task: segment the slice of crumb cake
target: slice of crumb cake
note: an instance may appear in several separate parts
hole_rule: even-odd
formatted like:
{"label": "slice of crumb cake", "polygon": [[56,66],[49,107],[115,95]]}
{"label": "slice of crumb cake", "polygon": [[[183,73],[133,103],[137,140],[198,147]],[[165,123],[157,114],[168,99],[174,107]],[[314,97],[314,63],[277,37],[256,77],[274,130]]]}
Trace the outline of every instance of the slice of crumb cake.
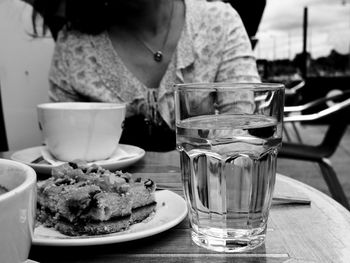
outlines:
{"label": "slice of crumb cake", "polygon": [[38,210],[37,217],[38,221],[49,227],[54,227],[59,231],[68,235],[80,235],[84,234],[91,235],[112,233],[127,229],[130,225],[141,221],[150,215],[155,209],[155,183],[151,180],[132,179],[131,174],[118,171],[114,173],[99,166],[95,165],[88,166],[85,162],[74,162],[66,163],[52,169],[52,177],[42,182],[38,186]]}

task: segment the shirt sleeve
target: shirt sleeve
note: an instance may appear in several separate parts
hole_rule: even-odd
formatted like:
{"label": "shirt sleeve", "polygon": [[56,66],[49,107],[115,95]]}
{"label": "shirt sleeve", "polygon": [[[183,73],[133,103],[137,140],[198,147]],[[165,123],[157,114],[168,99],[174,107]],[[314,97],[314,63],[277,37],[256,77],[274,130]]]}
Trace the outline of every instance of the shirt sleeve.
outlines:
{"label": "shirt sleeve", "polygon": [[[248,83],[260,82],[260,78],[257,69],[256,60],[252,50],[251,44],[243,23],[238,13],[228,4],[228,6],[223,13],[223,22],[227,27],[227,31],[226,39],[222,53],[222,58],[216,78],[216,82]],[[224,94],[220,92],[220,96],[217,98],[220,112],[250,113],[254,111],[255,107],[254,99],[254,95],[251,91],[240,89],[233,93]]]}
{"label": "shirt sleeve", "polygon": [[260,82],[260,78],[257,69],[255,57],[253,53],[250,41],[242,21],[238,13],[228,4],[222,14],[223,19],[222,23],[227,26],[225,44],[222,53],[222,58],[216,77],[216,82]]}
{"label": "shirt sleeve", "polygon": [[79,96],[75,90],[70,68],[70,61],[74,56],[73,52],[69,48],[69,44],[67,36],[65,32],[61,31],[56,42],[52,59],[51,64],[49,75],[49,84],[50,82],[49,91],[49,96],[50,100],[54,102],[65,101],[78,101],[80,100]]}

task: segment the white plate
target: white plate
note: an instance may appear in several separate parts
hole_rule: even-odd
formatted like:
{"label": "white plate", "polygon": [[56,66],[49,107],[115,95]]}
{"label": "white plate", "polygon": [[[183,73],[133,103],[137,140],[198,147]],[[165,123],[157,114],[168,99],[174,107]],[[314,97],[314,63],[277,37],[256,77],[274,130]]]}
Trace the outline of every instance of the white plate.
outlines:
{"label": "white plate", "polygon": [[36,228],[34,232],[33,243],[35,245],[54,246],[80,246],[99,245],[124,242],[139,239],[157,234],[167,230],[175,226],[185,218],[187,214],[187,207],[184,199],[175,193],[167,190],[162,190],[155,193],[157,204],[155,214],[143,222],[132,225],[129,230],[113,234],[96,236],[91,236],[71,237],[64,235],[53,229],[40,226]]}
{"label": "white plate", "polygon": [[[37,147],[27,148],[16,152],[11,155],[11,159],[17,161],[24,163],[30,166],[37,172],[41,174],[45,174],[50,175],[53,165],[46,163],[31,163],[35,160],[41,156],[41,149],[42,145]],[[130,145],[120,144],[118,146],[129,153],[135,153],[132,157],[119,160],[112,160],[100,165],[104,168],[112,171],[126,167],[136,162],[141,159],[145,155],[145,151],[138,147]]]}

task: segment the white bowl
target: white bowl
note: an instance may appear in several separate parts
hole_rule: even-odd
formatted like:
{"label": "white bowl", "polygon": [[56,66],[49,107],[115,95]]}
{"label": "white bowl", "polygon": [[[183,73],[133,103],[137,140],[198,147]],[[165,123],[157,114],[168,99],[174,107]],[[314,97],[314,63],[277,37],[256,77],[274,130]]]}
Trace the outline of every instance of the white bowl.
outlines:
{"label": "white bowl", "polygon": [[63,103],[47,103],[38,105],[37,107],[39,126],[42,132],[44,142],[53,156],[60,161],[72,161],[76,159],[84,160],[88,162],[107,159],[112,155],[117,148],[122,131],[122,126],[125,116],[125,104],[107,103],[61,102]]}
{"label": "white bowl", "polygon": [[27,260],[31,245],[33,234],[35,221],[36,201],[36,173],[32,168],[24,164],[10,160],[0,159],[0,185],[9,190],[9,191],[0,195],[0,262],[9,263],[16,262],[23,262]]}

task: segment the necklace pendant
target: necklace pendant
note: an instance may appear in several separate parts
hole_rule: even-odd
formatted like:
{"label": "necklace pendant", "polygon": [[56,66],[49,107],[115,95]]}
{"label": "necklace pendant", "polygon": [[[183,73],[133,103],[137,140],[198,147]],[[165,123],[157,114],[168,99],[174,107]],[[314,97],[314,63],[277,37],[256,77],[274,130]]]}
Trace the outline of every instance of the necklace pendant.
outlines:
{"label": "necklace pendant", "polygon": [[163,55],[161,51],[158,51],[154,53],[154,60],[157,62],[161,62],[162,60]]}

